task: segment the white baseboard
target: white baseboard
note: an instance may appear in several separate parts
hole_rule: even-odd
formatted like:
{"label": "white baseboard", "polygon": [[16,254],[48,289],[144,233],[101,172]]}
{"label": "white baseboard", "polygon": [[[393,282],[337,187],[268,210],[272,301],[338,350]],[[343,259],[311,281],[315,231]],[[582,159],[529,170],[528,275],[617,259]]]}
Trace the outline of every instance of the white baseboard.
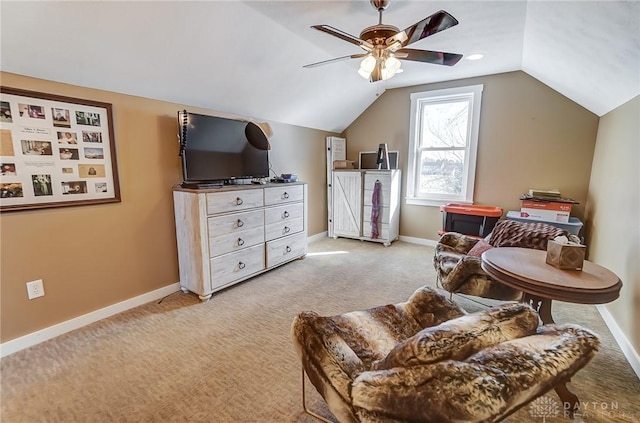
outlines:
{"label": "white baseboard", "polygon": [[329,232],[325,231],[311,236],[308,236],[308,243],[314,242],[327,237]]}
{"label": "white baseboard", "polygon": [[175,283],[141,295],[89,313],[55,325],[9,341],[0,344],[0,357],[4,357],[21,350],[53,338],[116,314],[164,297],[177,291],[180,290],[180,283]]}
{"label": "white baseboard", "polygon": [[[398,240],[409,243],[427,246],[434,247],[436,246],[438,241],[414,237],[402,236],[398,236]],[[325,231],[326,232],[319,233],[315,235],[308,237],[308,242],[310,243],[327,237],[329,232]]]}
{"label": "white baseboard", "polygon": [[405,242],[415,244],[427,246],[434,247],[436,246],[438,241],[420,238],[404,236],[400,236],[398,240]]}
{"label": "white baseboard", "polygon": [[640,377],[640,356],[626,336],[620,328],[608,309],[603,305],[595,305],[615,339],[639,379]]}

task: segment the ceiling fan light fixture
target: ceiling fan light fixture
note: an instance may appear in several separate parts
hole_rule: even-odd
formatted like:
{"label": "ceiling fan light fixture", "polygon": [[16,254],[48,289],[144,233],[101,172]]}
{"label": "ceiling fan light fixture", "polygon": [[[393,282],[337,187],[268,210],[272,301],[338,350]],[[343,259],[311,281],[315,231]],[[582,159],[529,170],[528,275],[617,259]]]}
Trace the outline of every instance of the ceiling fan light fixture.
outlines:
{"label": "ceiling fan light fixture", "polygon": [[400,69],[401,63],[398,59],[391,55],[384,60],[384,66],[382,67],[381,74],[383,81],[391,78],[397,73],[403,71]]}
{"label": "ceiling fan light fixture", "polygon": [[394,73],[395,73],[399,70],[401,66],[401,62],[396,58],[393,56],[389,56],[385,61],[385,67],[390,71]]}
{"label": "ceiling fan light fixture", "polygon": [[381,73],[381,79],[383,80],[387,80],[391,78],[396,74],[394,73],[385,68],[382,68]]}
{"label": "ceiling fan light fixture", "polygon": [[358,74],[364,78],[365,79],[370,79],[371,71],[366,71],[361,68],[358,70]]}
{"label": "ceiling fan light fixture", "polygon": [[368,55],[362,60],[359,71],[357,72],[364,78],[369,80],[370,76],[376,65],[376,60],[372,55]]}
{"label": "ceiling fan light fixture", "polygon": [[360,67],[363,71],[366,71],[370,73],[375,67],[376,63],[376,59],[371,55],[367,55],[362,61]]}

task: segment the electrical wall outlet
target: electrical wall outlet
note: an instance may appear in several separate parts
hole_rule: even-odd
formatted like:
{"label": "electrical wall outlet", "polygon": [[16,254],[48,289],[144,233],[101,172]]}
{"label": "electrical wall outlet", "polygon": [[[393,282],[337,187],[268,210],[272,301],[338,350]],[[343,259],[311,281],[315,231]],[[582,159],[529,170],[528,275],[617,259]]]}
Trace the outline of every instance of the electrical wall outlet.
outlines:
{"label": "electrical wall outlet", "polygon": [[28,296],[29,299],[32,299],[44,296],[45,294],[44,290],[43,281],[42,279],[33,281],[26,283]]}

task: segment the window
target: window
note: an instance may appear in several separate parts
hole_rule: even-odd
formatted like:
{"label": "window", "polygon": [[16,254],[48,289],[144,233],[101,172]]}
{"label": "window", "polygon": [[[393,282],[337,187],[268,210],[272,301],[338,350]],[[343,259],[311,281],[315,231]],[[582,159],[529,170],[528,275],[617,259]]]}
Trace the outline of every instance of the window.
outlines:
{"label": "window", "polygon": [[470,86],[415,93],[411,94],[410,139],[407,184],[407,204],[430,205],[439,205],[451,202],[473,203],[473,198],[480,111],[483,85]]}

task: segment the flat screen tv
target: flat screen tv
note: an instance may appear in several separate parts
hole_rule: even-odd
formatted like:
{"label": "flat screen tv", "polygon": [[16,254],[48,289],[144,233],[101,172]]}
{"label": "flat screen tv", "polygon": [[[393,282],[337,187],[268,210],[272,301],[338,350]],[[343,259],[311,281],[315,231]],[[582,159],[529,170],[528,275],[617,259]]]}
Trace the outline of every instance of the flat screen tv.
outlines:
{"label": "flat screen tv", "polygon": [[[359,154],[360,169],[378,169],[377,159],[378,157],[378,152],[374,151],[361,151]],[[389,169],[398,169],[398,151],[388,151],[389,161]],[[385,163],[381,168],[386,169],[387,168]]]}
{"label": "flat screen tv", "polygon": [[180,111],[178,115],[179,133],[182,162],[183,178],[185,182],[198,183],[232,183],[236,180],[269,177],[268,142],[255,123],[244,121]]}

